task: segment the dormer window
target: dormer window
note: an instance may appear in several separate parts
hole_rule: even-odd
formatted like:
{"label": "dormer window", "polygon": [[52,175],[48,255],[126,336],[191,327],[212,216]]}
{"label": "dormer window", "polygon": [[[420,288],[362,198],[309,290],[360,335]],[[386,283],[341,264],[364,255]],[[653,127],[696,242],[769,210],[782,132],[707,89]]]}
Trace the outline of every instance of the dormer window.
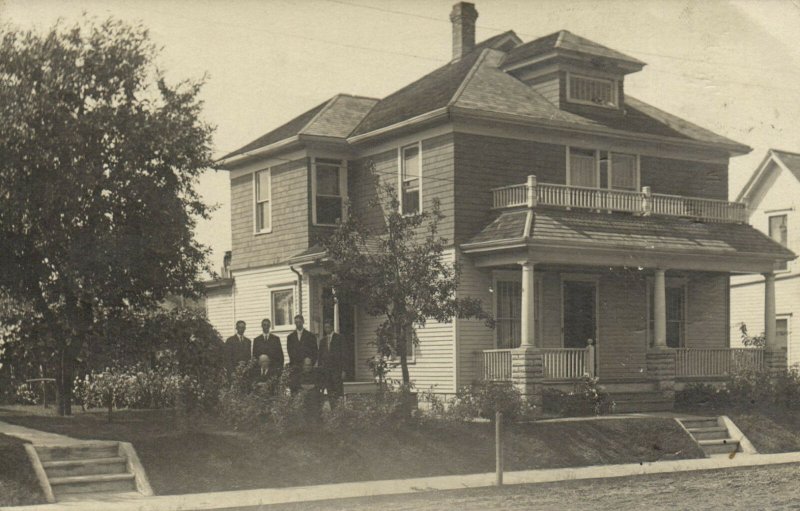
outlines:
{"label": "dormer window", "polygon": [[572,74],[570,73],[567,80],[567,100],[574,103],[587,104],[609,108],[616,108],[618,105],[617,84],[616,80],[604,79]]}

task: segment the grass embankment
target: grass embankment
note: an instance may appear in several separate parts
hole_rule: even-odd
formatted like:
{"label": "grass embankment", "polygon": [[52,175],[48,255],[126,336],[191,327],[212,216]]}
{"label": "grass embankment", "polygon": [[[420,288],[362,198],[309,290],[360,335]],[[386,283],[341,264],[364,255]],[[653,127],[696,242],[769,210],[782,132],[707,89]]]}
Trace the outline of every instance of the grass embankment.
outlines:
{"label": "grass embankment", "polygon": [[24,442],[16,438],[0,434],[0,506],[11,506],[44,503],[45,500],[41,492],[33,469],[24,448]]}
{"label": "grass embankment", "polygon": [[[192,430],[178,429],[170,411],[118,411],[109,425],[103,413],[79,413],[71,419],[0,410],[0,420],[79,438],[120,440],[133,442],[157,494],[173,494],[431,476],[490,472],[494,470],[494,426],[487,423],[450,423],[430,421],[389,431],[343,431],[337,434],[323,433],[310,436],[291,435],[257,438],[245,433],[235,432],[212,420],[195,423]],[[703,457],[702,453],[672,419],[617,419],[519,424],[506,429],[505,470],[566,467]]]}

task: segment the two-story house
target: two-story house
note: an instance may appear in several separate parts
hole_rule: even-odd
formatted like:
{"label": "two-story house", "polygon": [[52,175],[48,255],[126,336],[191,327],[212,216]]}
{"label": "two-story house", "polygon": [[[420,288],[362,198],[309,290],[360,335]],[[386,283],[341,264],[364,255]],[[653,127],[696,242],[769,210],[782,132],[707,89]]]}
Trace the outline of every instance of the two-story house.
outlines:
{"label": "two-story house", "polygon": [[426,324],[411,355],[410,373],[418,388],[450,393],[478,379],[513,380],[524,393],[537,395],[543,384],[563,384],[592,371],[611,389],[641,393],[667,407],[674,377],[718,376],[736,360],[753,356],[753,363],[764,363],[759,352],[732,355],[729,344],[729,278],[735,273],[771,275],[775,263],[792,259],[795,255],[747,224],[745,206],[728,201],[728,159],[751,149],[631,97],[625,87],[626,75],[640,71],[646,63],[563,30],[525,43],[512,31],[475,43],[476,7],[461,1],[452,10],[453,60],[383,99],[337,95],[219,160],[218,166],[231,172],[232,257],[230,278],[209,285],[208,316],[220,332],[229,332],[238,318],[257,328],[260,318],[271,318],[279,335],[291,329],[292,315],[301,310],[316,332],[325,318],[336,317],[337,327],[351,341],[349,377],[355,382],[372,379],[365,361],[375,352],[371,343],[378,320],[334,300],[322,263],[325,256],[318,242],[341,218],[346,201],[365,222],[382,222],[382,214],[367,207],[375,192],[370,168],[399,187],[403,211],[412,214],[439,200],[445,217],[439,230],[451,243],[446,257],[463,265],[460,293],[480,298],[498,321],[493,330],[477,319]]}
{"label": "two-story house", "polygon": [[[800,245],[800,217],[797,212],[800,207],[800,154],[771,148],[737,197],[737,201],[742,201],[748,204],[749,223],[785,247],[795,251]],[[800,364],[800,283],[800,269],[796,263],[781,261],[775,266],[776,320],[776,344],[787,347],[789,365]],[[740,326],[744,322],[750,335],[758,335],[764,331],[763,279],[741,276],[731,280],[731,302],[732,338],[735,342],[740,340]]]}

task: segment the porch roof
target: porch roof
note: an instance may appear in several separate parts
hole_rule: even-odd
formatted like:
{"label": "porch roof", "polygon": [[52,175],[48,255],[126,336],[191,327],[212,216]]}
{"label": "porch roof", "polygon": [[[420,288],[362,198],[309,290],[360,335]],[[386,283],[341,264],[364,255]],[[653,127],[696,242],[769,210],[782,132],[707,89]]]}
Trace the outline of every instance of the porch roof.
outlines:
{"label": "porch roof", "polygon": [[682,255],[739,256],[777,261],[794,259],[796,255],[792,252],[749,225],[730,223],[704,223],[682,218],[650,216],[633,216],[628,214],[602,213],[548,209],[519,209],[503,212],[468,242],[461,246],[466,253],[513,247],[527,246],[534,249],[538,246],[586,249],[614,249],[640,253],[677,253]]}

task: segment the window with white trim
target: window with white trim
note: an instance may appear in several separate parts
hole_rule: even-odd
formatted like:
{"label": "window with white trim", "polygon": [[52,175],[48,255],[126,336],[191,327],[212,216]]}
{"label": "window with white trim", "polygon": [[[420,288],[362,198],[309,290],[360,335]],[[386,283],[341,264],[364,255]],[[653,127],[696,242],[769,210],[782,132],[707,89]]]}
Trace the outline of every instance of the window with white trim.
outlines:
{"label": "window with white trim", "polygon": [[[786,248],[788,245],[788,216],[784,214],[780,215],[770,216],[768,220],[769,226],[769,237]],[[775,270],[788,270],[788,264],[786,261],[782,261],[775,264]]]}
{"label": "window with white trim", "polygon": [[254,173],[254,192],[255,214],[255,233],[267,232],[271,230],[271,171],[268,169]]}
{"label": "window with white trim", "polygon": [[400,195],[401,211],[404,214],[415,214],[421,212],[421,157],[419,144],[415,144],[401,149],[400,153],[400,179],[401,191]]}
{"label": "window with white trim", "polygon": [[[672,283],[667,282],[665,289],[666,307],[666,335],[667,346],[671,348],[679,348],[685,346],[686,309],[686,298],[687,292],[685,283]],[[651,284],[648,291],[649,299],[649,325],[648,332],[649,344],[652,348],[654,344],[654,286]]]}
{"label": "window with white trim", "polygon": [[590,77],[572,74],[569,73],[567,83],[567,97],[568,101],[576,103],[590,104],[596,106],[615,108],[618,104],[617,95],[617,82],[613,80]]}
{"label": "window with white trim", "polygon": [[294,288],[283,288],[270,291],[272,318],[273,328],[290,327],[293,325],[294,311]]}
{"label": "window with white trim", "polygon": [[598,176],[597,151],[593,150],[569,147],[569,151],[567,184],[571,186],[598,188]]}
{"label": "window with white trim", "polygon": [[775,339],[777,346],[782,347],[788,347],[790,342],[789,319],[788,317],[776,317]]}
{"label": "window with white trim", "polygon": [[620,153],[615,153],[609,152],[609,188],[621,190],[638,191],[639,187],[639,174],[638,157],[635,155]]}
{"label": "window with white trim", "polygon": [[620,190],[638,191],[640,187],[640,167],[638,155],[572,147],[568,147],[567,174],[567,184],[571,186],[595,188],[604,188]]}
{"label": "window with white trim", "polygon": [[314,225],[336,225],[341,222],[344,212],[344,200],[346,196],[346,168],[341,160],[314,158],[314,202],[313,206],[314,216]]}

